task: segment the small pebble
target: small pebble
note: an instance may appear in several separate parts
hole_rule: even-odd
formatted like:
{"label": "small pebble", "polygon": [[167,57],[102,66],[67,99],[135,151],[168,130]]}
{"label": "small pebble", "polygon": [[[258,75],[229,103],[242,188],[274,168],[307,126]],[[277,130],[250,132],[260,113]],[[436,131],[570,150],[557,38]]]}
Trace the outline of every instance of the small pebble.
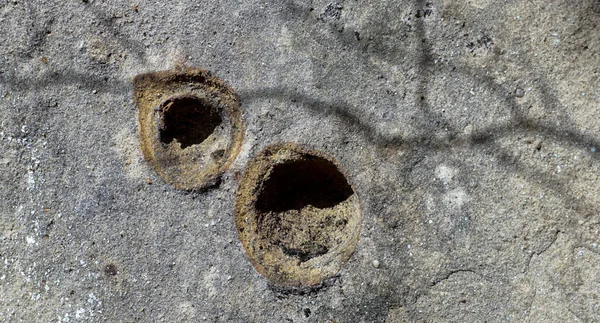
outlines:
{"label": "small pebble", "polygon": [[474,128],[471,124],[469,124],[464,128],[463,133],[467,136],[468,136],[472,135]]}
{"label": "small pebble", "polygon": [[92,93],[95,94],[97,93],[97,90],[93,90]]}
{"label": "small pebble", "polygon": [[380,262],[377,260],[373,260],[372,264],[375,268],[379,268],[380,266]]}
{"label": "small pebble", "polygon": [[596,147],[593,147],[589,150],[593,153],[597,152],[596,151]]}
{"label": "small pebble", "polygon": [[518,87],[515,91],[515,96],[520,98],[524,96],[525,93],[523,89],[519,88]]}

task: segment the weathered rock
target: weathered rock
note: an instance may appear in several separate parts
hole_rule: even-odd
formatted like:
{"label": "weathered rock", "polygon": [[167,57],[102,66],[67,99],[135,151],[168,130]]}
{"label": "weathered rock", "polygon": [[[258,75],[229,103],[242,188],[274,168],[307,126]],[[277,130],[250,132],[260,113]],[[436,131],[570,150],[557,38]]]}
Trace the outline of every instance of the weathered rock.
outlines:
{"label": "weathered rock", "polygon": [[[600,117],[600,4],[595,0],[569,1],[267,1],[0,1],[0,276],[0,319],[9,322],[173,322],[393,322],[600,321],[598,246],[600,238]],[[352,254],[318,279],[290,289],[255,270],[236,229],[236,200],[248,166],[269,146],[292,143],[331,157],[360,200],[360,233]],[[211,72],[237,94],[243,133],[238,155],[222,151],[227,160],[211,176],[187,186],[165,181],[142,151],[133,79],[137,75],[179,68],[192,65]],[[185,98],[202,95],[189,84],[186,91],[170,92],[150,105],[158,110],[151,127],[166,136],[145,138],[193,152],[204,141],[187,145],[177,122],[169,123],[171,105],[194,106]],[[315,262],[338,235],[282,235],[286,229],[312,229],[315,221],[287,217],[273,242],[281,241],[291,257]],[[205,120],[208,127],[192,133],[202,139],[218,121],[211,109],[182,109],[194,112],[184,120]],[[321,211],[313,205],[287,211],[318,216]],[[218,150],[207,149],[205,156],[220,159]]]}

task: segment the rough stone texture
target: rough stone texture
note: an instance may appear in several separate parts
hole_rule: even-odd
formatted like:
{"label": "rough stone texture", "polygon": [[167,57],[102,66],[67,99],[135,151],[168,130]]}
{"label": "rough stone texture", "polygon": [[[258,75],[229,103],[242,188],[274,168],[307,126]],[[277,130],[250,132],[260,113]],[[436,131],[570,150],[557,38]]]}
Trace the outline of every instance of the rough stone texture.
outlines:
{"label": "rough stone texture", "polygon": [[[0,0],[0,309],[2,322],[199,322],[398,322],[409,321],[456,322],[507,321],[600,322],[600,172],[600,3],[596,0],[567,1],[422,0],[406,1],[108,1],[90,0],[48,1]],[[288,293],[274,288],[252,268],[236,236],[233,214],[237,185],[248,161],[268,144],[293,141],[334,156],[355,186],[363,207],[363,227],[355,253],[328,286],[306,293]],[[222,177],[221,185],[204,192],[182,192],[163,182],[143,159],[139,144],[131,80],[137,74],[172,68],[177,65],[201,66],[226,82],[239,94],[246,129],[240,155]]]}

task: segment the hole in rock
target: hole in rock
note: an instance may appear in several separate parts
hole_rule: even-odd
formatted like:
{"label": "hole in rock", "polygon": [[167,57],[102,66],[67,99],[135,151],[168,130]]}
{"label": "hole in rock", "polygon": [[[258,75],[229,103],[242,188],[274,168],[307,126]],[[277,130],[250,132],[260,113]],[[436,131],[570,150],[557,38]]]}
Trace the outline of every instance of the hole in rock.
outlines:
{"label": "hole in rock", "polygon": [[280,286],[315,286],[338,273],[342,264],[346,262],[354,250],[359,237],[362,220],[359,199],[349,181],[333,158],[324,153],[291,143],[284,143],[267,146],[248,164],[247,169],[240,181],[236,202],[235,221],[241,242],[257,271],[269,279],[271,283]]}
{"label": "hole in rock", "polygon": [[159,109],[160,118],[159,129],[159,138],[162,143],[168,144],[175,140],[180,143],[182,149],[195,144],[200,144],[210,136],[217,126],[221,124],[222,120],[217,108],[196,97],[184,96],[169,99],[162,104]]}
{"label": "hole in rock", "polygon": [[322,209],[333,207],[349,198],[353,194],[353,190],[344,176],[333,163],[321,157],[307,156],[306,159],[290,161],[282,164],[275,165],[269,177],[265,182],[256,203],[256,210],[263,212],[284,212],[290,210],[300,210],[309,205]]}
{"label": "hole in rock", "polygon": [[118,274],[118,270],[115,264],[111,263],[110,263],[106,265],[104,269],[105,274],[109,276],[115,276]]}

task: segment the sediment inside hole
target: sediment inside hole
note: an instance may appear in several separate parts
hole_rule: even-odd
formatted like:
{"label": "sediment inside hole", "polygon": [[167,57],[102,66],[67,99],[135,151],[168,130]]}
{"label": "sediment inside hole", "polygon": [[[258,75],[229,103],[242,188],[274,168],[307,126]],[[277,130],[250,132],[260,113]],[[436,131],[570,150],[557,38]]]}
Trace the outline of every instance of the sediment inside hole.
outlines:
{"label": "sediment inside hole", "polygon": [[175,140],[181,144],[181,148],[183,149],[192,145],[201,143],[209,137],[214,131],[216,127],[222,123],[222,119],[216,107],[207,104],[197,97],[187,96],[172,98],[164,102],[159,109],[159,138],[162,143],[168,144]]}
{"label": "sediment inside hole", "polygon": [[138,111],[138,126],[140,138],[140,144],[144,157],[163,180],[178,189],[189,190],[206,189],[215,185],[224,171],[230,167],[240,150],[243,139],[244,129],[238,97],[232,88],[206,70],[200,68],[180,66],[172,70],[154,72],[135,76],[133,80],[135,105]]}
{"label": "sediment inside hole", "polygon": [[324,153],[307,149],[291,143],[268,146],[250,162],[240,184],[235,219],[241,241],[256,269],[277,285],[286,286],[307,286],[319,284],[324,279],[336,274],[353,252],[359,237],[362,216],[360,210],[360,202],[347,178],[342,173],[333,159],[328,158]]}

